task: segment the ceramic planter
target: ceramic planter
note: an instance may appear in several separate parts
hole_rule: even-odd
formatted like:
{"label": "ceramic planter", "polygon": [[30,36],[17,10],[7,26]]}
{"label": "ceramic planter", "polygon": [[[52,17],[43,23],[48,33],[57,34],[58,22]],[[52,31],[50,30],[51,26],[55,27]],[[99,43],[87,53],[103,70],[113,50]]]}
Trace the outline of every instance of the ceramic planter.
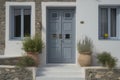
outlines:
{"label": "ceramic planter", "polygon": [[27,52],[27,56],[31,57],[35,62],[37,67],[39,64],[39,58],[40,60],[39,53],[37,52]]}
{"label": "ceramic planter", "polygon": [[90,66],[92,63],[92,55],[91,54],[87,52],[88,53],[80,53],[78,59],[78,63],[79,61],[80,66],[85,67],[86,66]]}

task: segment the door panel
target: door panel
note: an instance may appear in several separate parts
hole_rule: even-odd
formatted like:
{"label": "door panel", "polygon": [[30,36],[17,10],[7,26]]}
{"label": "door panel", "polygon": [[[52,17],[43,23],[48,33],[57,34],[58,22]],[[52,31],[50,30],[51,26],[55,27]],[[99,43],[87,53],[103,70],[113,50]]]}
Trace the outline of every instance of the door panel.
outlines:
{"label": "door panel", "polygon": [[59,11],[55,10],[48,10],[48,14],[49,12],[48,16],[48,20],[47,35],[47,57],[48,55],[47,59],[48,61],[46,62],[50,63],[54,63],[62,61],[61,60],[61,56],[62,58],[61,53],[61,46],[60,48],[61,42],[59,38],[58,34],[61,33],[61,29],[60,25],[61,27],[60,20],[60,15]]}
{"label": "door panel", "polygon": [[50,25],[50,31],[53,32],[57,32],[58,29],[59,31],[59,26],[58,22],[51,22]]}
{"label": "door panel", "polygon": [[47,62],[50,63],[74,63],[75,61],[75,33],[74,35],[75,31],[75,25],[74,21],[75,22],[74,16],[75,12],[74,9],[48,9],[48,18],[47,25],[48,23],[47,30]]}
{"label": "door panel", "polygon": [[75,32],[74,18],[74,11],[72,10],[63,10],[62,13],[62,33],[64,37],[63,39],[62,48],[62,53],[64,53],[64,54],[63,58],[64,62],[69,62],[73,63],[75,60],[75,54],[74,47],[75,49],[74,45],[75,37],[74,30]]}
{"label": "door panel", "polygon": [[70,22],[64,22],[63,25],[64,26],[63,29],[65,31],[71,31],[72,29],[72,23]]}
{"label": "door panel", "polygon": [[[72,50],[70,46],[70,48],[68,47],[64,47],[63,50],[63,58],[67,59],[66,58],[68,59],[72,57],[71,50]],[[68,55],[68,53],[69,53],[69,54]]]}

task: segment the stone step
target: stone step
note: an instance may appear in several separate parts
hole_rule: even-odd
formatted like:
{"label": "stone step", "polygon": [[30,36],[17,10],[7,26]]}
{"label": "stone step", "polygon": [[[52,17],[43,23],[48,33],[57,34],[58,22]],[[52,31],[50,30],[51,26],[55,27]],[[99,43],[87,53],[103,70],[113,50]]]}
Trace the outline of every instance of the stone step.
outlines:
{"label": "stone step", "polygon": [[44,72],[48,73],[53,72],[75,72],[84,73],[86,71],[83,69],[55,69],[57,68],[52,69],[44,68],[40,68],[42,69],[37,69],[37,72]]}
{"label": "stone step", "polygon": [[37,69],[37,71],[43,72],[41,71],[52,72],[66,72],[64,71],[69,72],[85,72],[85,69],[80,67],[71,65],[72,66],[43,66]]}
{"label": "stone step", "polygon": [[78,66],[72,65],[45,65],[47,66],[43,66],[37,69],[36,78],[36,80],[85,80],[85,69]]}
{"label": "stone step", "polygon": [[79,71],[81,70],[76,71],[78,70],[62,70],[64,69],[60,70],[60,68],[59,71],[58,70],[58,69],[52,70],[48,70],[44,69],[46,70],[37,70],[37,72],[42,72],[49,73],[54,72],[73,72],[84,73],[86,71],[81,71],[83,70]]}
{"label": "stone step", "polygon": [[39,72],[35,75],[38,76],[74,76],[72,77],[77,76],[75,77],[79,76],[77,77],[81,76],[84,76],[84,73],[78,72],[57,72],[59,71],[55,72],[50,72],[46,71],[48,72]]}
{"label": "stone step", "polygon": [[75,77],[37,77],[36,80],[85,80],[85,78]]}

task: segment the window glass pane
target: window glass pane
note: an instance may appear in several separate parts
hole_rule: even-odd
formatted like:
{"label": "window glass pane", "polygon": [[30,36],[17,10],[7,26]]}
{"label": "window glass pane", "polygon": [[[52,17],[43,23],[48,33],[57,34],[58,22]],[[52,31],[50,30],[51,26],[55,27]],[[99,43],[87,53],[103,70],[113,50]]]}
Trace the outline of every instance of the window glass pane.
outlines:
{"label": "window glass pane", "polygon": [[108,9],[106,8],[101,8],[100,11],[100,37],[103,37],[105,33],[108,34]]}
{"label": "window glass pane", "polygon": [[30,31],[31,21],[31,10],[29,9],[24,9],[24,36],[30,36],[30,33],[31,29]]}
{"label": "window glass pane", "polygon": [[21,10],[19,9],[14,9],[14,37],[21,37]]}
{"label": "window glass pane", "polygon": [[111,29],[110,36],[112,37],[116,37],[116,8],[112,8],[111,11],[111,23],[110,21],[111,25]]}

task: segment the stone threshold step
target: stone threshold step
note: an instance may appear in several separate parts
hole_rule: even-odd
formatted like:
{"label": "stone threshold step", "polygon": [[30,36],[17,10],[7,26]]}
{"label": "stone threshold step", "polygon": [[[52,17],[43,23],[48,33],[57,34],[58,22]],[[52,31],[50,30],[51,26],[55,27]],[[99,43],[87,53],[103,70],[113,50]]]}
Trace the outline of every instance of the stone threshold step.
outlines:
{"label": "stone threshold step", "polygon": [[76,72],[37,72],[36,76],[37,75],[42,76],[75,76],[84,75],[84,73]]}
{"label": "stone threshold step", "polygon": [[77,77],[37,77],[36,80],[85,80],[85,78]]}

